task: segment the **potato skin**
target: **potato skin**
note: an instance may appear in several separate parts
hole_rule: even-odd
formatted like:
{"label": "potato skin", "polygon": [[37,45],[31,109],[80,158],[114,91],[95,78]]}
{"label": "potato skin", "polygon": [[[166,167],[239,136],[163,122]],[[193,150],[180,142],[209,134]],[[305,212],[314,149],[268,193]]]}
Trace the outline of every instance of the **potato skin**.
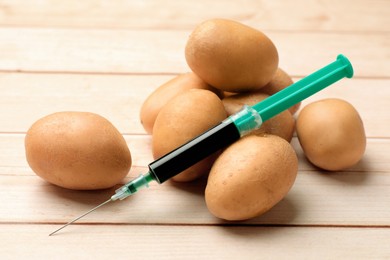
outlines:
{"label": "potato skin", "polygon": [[[216,94],[207,90],[191,89],[175,97],[167,104],[163,107],[156,119],[153,131],[152,145],[153,157],[157,159],[194,138],[217,124],[226,118],[226,113],[222,103]],[[191,181],[203,175],[207,174],[211,166],[215,159],[217,154],[213,154],[177,175],[172,178],[173,181],[184,182]]]}
{"label": "potato skin", "polygon": [[141,123],[148,134],[152,134],[153,128],[154,123],[158,114],[163,106],[167,103],[174,97],[183,92],[190,89],[203,89],[212,91],[218,95],[222,97],[222,92],[212,87],[206,83],[193,72],[188,72],[190,73],[181,74],[173,78],[159,87],[153,92],[147,98],[142,105],[140,112],[140,117]]}
{"label": "potato skin", "polygon": [[123,137],[113,125],[106,119],[96,114],[85,112],[59,112],[44,117],[35,122],[28,131],[25,138],[25,150],[28,163],[35,173],[47,181],[58,186],[70,189],[79,190],[92,190],[109,188],[119,183],[128,173],[131,166],[131,154]]}
{"label": "potato skin", "polygon": [[[260,128],[249,134],[262,135],[267,134],[271,134],[279,136],[290,142],[293,136],[295,128],[295,120],[290,112],[287,110],[264,122]],[[270,96],[266,94],[264,94],[261,89],[260,91],[230,95],[222,100],[226,111],[228,116],[229,116],[241,110],[244,105],[252,106]]]}
{"label": "potato skin", "polygon": [[235,21],[223,19],[212,19],[204,22],[197,26],[191,34],[186,44],[185,53],[186,60],[190,68],[201,78],[209,84],[223,91],[239,92],[250,91],[263,87],[271,80],[278,66],[279,59],[277,49],[270,39],[260,31]]}
{"label": "potato skin", "polygon": [[288,193],[294,182],[297,174],[298,166],[298,160],[294,150],[288,142],[278,136],[268,135],[261,137],[254,135],[244,137],[227,148],[218,158],[214,164],[210,172],[205,192],[205,198],[207,206],[210,212],[217,217],[222,219],[234,221],[249,219],[260,215],[267,211],[280,201]]}
{"label": "potato skin", "polygon": [[331,171],[337,171],[346,169],[356,164],[364,155],[366,144],[366,137],[363,123],[356,109],[349,102],[339,99],[330,98],[314,102],[305,106],[298,115],[297,122],[297,133],[299,141],[306,156],[311,163],[320,168]]}

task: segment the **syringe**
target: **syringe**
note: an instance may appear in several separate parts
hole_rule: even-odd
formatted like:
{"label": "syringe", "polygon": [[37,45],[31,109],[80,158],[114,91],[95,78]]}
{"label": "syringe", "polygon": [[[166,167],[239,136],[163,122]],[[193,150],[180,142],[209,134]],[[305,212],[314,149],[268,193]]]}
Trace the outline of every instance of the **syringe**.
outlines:
{"label": "syringe", "polygon": [[174,176],[215,152],[229,145],[248,133],[260,127],[262,123],[292,106],[330,85],[345,77],[350,78],[353,76],[353,69],[351,64],[347,58],[343,55],[338,55],[335,61],[282,90],[253,106],[245,106],[242,110],[226,119],[202,134],[148,165],[149,170],[147,174],[143,174],[119,188],[111,198],[91,210],[76,218],[50,234],[50,236],[100,207],[112,201],[122,200],[135,193],[142,188],[147,187],[151,181],[155,181],[160,184]]}

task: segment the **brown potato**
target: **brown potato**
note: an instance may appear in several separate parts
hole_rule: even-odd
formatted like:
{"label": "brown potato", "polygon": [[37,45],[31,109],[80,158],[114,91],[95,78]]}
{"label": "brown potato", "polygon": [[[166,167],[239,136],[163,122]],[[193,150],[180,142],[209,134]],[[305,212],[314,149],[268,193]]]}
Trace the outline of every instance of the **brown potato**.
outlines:
{"label": "brown potato", "polygon": [[179,94],[184,92],[189,89],[204,89],[212,91],[218,95],[218,96],[222,97],[222,92],[212,87],[206,83],[195,74],[191,72],[179,75],[157,88],[154,92],[150,94],[143,104],[140,111],[140,119],[143,126],[146,132],[150,134],[152,133],[154,123],[158,114],[163,106],[171,100],[171,99]]}
{"label": "brown potato", "polygon": [[209,84],[223,91],[240,92],[256,90],[264,86],[271,80],[277,69],[279,60],[277,49],[270,39],[263,33],[255,29],[235,21],[223,19],[213,19],[204,22],[197,26],[190,36],[186,45],[185,54],[186,60],[190,68],[201,78]]}
{"label": "brown potato", "polygon": [[[154,124],[152,146],[154,159],[157,159],[206,131],[226,118],[226,113],[222,103],[218,96],[207,90],[191,89],[177,96],[162,108]],[[182,182],[193,180],[205,174],[207,174],[216,157],[215,153],[177,175],[171,179]]]}
{"label": "brown potato", "polygon": [[[265,94],[272,95],[276,93],[293,84],[294,83],[291,77],[283,70],[279,68],[278,68],[274,76],[270,82],[264,87],[260,90]],[[289,111],[294,115],[298,110],[301,104],[301,102],[300,102],[295,105],[289,108]]]}
{"label": "brown potato", "polygon": [[131,155],[127,145],[123,137],[113,125],[106,119],[96,114],[84,112],[59,112],[44,117],[35,122],[28,131],[25,138],[25,146],[27,161],[34,172],[39,176],[51,183],[65,188],[79,190],[89,190],[109,188],[119,183],[129,172],[131,165]]}
{"label": "brown potato", "polygon": [[[289,111],[286,110],[270,119],[264,122],[262,126],[258,129],[253,131],[251,134],[260,135],[264,135],[265,133],[279,136],[290,142],[292,138],[295,128],[295,120]],[[258,92],[253,92],[231,95],[226,98],[222,100],[226,111],[229,116],[241,110],[244,105],[249,105],[251,106],[269,97],[267,94],[262,93],[262,91],[256,91]]]}
{"label": "brown potato", "polygon": [[308,160],[318,167],[331,171],[336,171],[346,169],[356,164],[363,156],[366,145],[366,137],[363,123],[357,111],[350,103],[340,99],[324,99],[305,106],[298,115],[297,122],[297,133],[299,141]]}
{"label": "brown potato", "polygon": [[217,217],[228,220],[246,220],[260,215],[267,211],[284,198],[294,183],[297,174],[298,166],[298,160],[294,150],[288,142],[281,138],[273,135],[268,135],[261,137],[254,135],[244,137],[227,148],[218,158],[215,162],[210,172],[205,192],[205,201],[210,212]]}

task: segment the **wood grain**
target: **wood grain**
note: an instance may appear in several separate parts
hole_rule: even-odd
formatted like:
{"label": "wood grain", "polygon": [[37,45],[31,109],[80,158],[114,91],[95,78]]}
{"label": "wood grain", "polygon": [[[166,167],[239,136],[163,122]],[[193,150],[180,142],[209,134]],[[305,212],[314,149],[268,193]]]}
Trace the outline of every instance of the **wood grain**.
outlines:
{"label": "wood grain", "polygon": [[[104,259],[111,258],[156,259],[390,259],[390,217],[390,92],[389,88],[390,50],[390,0],[267,1],[247,0],[240,1],[204,0],[191,1],[155,0],[142,1],[122,0],[116,1],[100,0],[70,1],[52,0],[27,1],[17,0],[0,0],[0,195],[2,199],[0,206],[0,259],[40,258],[45,259]],[[279,51],[280,66],[297,80],[334,60],[337,54],[343,53],[352,61],[356,76],[350,80],[343,80],[303,102],[303,106],[318,99],[333,97],[345,99],[355,106],[362,117],[368,139],[366,153],[359,163],[347,171],[330,173],[315,168],[306,160],[296,136],[291,142],[299,157],[299,172],[294,186],[284,199],[264,215],[244,222],[228,222],[217,219],[208,212],[203,196],[206,178],[187,184],[168,182],[161,185],[153,183],[150,188],[123,201],[109,204],[52,237],[47,235],[66,222],[104,201],[114,192],[115,188],[99,191],[72,191],[49,184],[35,175],[29,167],[24,154],[24,139],[27,129],[39,118],[57,111],[74,110],[95,112],[109,119],[123,134],[133,156],[133,166],[125,182],[147,171],[146,165],[151,162],[151,136],[146,135],[138,118],[140,106],[147,96],[160,85],[176,75],[189,70],[184,57],[184,46],[193,28],[203,20],[217,17],[232,19],[262,30],[273,40]]]}
{"label": "wood grain", "polygon": [[[382,206],[388,204],[390,196],[390,182],[388,169],[390,160],[390,156],[386,151],[390,144],[390,140],[374,139],[369,139],[366,155],[361,162],[348,171],[332,173],[319,171],[306,161],[297,140],[293,139],[293,145],[299,155],[299,175],[293,188],[287,197],[271,211],[261,217],[244,222],[251,224],[337,225],[390,225],[390,208]],[[13,202],[0,206],[0,212],[8,212],[0,217],[0,221],[11,222],[37,222],[44,221],[49,223],[66,222],[110,197],[113,193],[114,189],[102,191],[80,192],[58,188],[43,181],[32,172],[24,158],[23,135],[15,134],[7,136],[0,134],[0,161],[8,159],[8,163],[0,167],[0,175],[2,179],[0,186],[0,195],[4,200]],[[121,203],[116,203],[82,221],[97,223],[126,223],[151,224],[155,223],[166,224],[215,224],[222,223],[209,213],[205,205],[203,196],[206,180],[202,180],[186,184],[169,183],[162,185],[153,184],[150,189],[139,194]],[[125,136],[132,151],[138,151],[132,155],[134,164],[127,180],[134,178],[139,174],[147,172],[146,165],[153,160],[150,150],[150,138],[146,136]]]}
{"label": "wood grain", "polygon": [[[128,74],[173,74],[187,72],[189,69],[185,61],[184,50],[187,39],[191,31],[153,30],[90,30],[18,28],[0,28],[0,71],[56,72],[79,73]],[[339,53],[343,53],[350,58],[355,68],[355,77],[388,77],[388,68],[390,64],[390,33],[367,33],[363,34],[304,32],[289,33],[285,32],[266,32],[275,44],[279,52],[280,66],[294,76],[304,76],[333,61]],[[302,57],[306,57],[304,63]]]}
{"label": "wood grain", "polygon": [[[139,112],[142,104],[149,94],[159,86],[176,75],[100,75],[80,74],[0,73],[0,112],[1,132],[25,132],[37,119],[52,113],[62,111],[87,111],[99,114],[107,118],[124,134],[146,134],[139,120]],[[390,137],[390,94],[390,79],[364,79],[354,78],[352,79],[345,79],[331,86],[303,102],[302,106],[317,100],[327,98],[339,98],[347,100],[358,110],[364,122],[367,137],[381,137],[386,138]],[[300,79],[294,77],[295,81]],[[313,67],[312,71],[318,68]]]}
{"label": "wood grain", "polygon": [[[4,163],[1,165],[5,168],[0,168],[0,175],[14,175],[9,172],[10,168],[14,168],[18,169],[23,168],[27,168],[22,171],[23,175],[27,174],[32,175],[32,171],[26,170],[28,167],[25,157],[24,148],[24,134],[0,134],[0,159]],[[366,153],[362,160],[357,164],[347,171],[370,172],[387,172],[388,170],[390,159],[390,154],[386,152],[390,144],[390,139],[383,139],[371,138],[367,140]],[[125,135],[125,139],[132,154],[133,167],[146,167],[153,159],[151,149],[151,136],[143,135]],[[317,171],[318,169],[312,166],[305,158],[302,150],[296,137],[294,137],[291,143],[298,155],[299,161],[299,169],[307,171]]]}
{"label": "wood grain", "polygon": [[[78,259],[92,258],[97,259],[104,259],[127,256],[133,259],[239,259],[267,258],[271,256],[280,259],[299,259],[303,256],[318,259],[385,259],[389,256],[390,252],[387,242],[390,235],[390,230],[382,228],[320,228],[272,227],[231,227],[189,226],[97,225],[84,225],[71,227],[62,234],[51,238],[46,235],[58,226],[54,225],[2,225],[0,233],[0,240],[9,246],[2,249],[3,255],[11,256],[16,259],[37,256],[44,258],[62,258],[65,254],[67,258]],[[23,245],[23,250],[20,249],[20,236],[25,238],[30,242]]]}
{"label": "wood grain", "polygon": [[[330,174],[300,171],[296,182],[287,197],[264,215],[241,223],[245,225],[294,225],[309,226],[313,225],[326,226],[379,226],[386,227],[390,226],[390,210],[387,206],[390,196],[390,183],[388,173],[374,172],[369,173],[355,172],[336,173]],[[211,215],[205,204],[203,196],[205,181],[201,180],[190,184],[176,184],[171,182],[161,185],[153,183],[149,189],[145,190],[122,202],[115,202],[80,220],[79,223],[85,223],[166,224],[191,224],[206,225],[235,224],[220,220]],[[72,191],[56,187],[45,182],[36,176],[1,176],[2,180],[0,185],[2,199],[13,203],[6,203],[0,208],[3,213],[0,217],[0,222],[11,223],[65,223],[78,216],[106,200],[114,193],[114,189],[102,191]],[[146,168],[134,168],[131,177],[146,171]]]}
{"label": "wood grain", "polygon": [[149,29],[191,29],[204,20],[218,17],[236,20],[252,26],[258,26],[266,30],[289,30],[300,31],[304,30],[361,32],[376,31],[389,32],[389,26],[390,22],[388,14],[389,4],[387,0],[346,0],[342,1],[332,0],[323,1],[317,0],[308,2],[303,0],[289,1],[282,0],[266,1],[249,0],[239,1],[228,1],[220,0],[208,1],[204,0],[192,1],[182,1],[166,0],[162,2],[158,0],[140,1],[108,1],[85,0],[81,2],[76,0],[63,1],[59,0],[28,1],[18,0],[7,1],[3,0],[0,3],[0,25],[11,26],[58,27],[93,28],[126,28]]}

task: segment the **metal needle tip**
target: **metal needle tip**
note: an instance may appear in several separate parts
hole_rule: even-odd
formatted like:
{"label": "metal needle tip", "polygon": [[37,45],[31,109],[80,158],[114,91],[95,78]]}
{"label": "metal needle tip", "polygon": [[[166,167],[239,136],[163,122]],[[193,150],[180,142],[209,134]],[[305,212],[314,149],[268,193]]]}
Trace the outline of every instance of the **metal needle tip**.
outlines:
{"label": "metal needle tip", "polygon": [[112,201],[111,197],[110,199],[97,206],[80,216],[67,223],[58,229],[48,235],[51,236],[59,231],[63,229],[69,225],[75,222],[85,216],[102,206]]}

